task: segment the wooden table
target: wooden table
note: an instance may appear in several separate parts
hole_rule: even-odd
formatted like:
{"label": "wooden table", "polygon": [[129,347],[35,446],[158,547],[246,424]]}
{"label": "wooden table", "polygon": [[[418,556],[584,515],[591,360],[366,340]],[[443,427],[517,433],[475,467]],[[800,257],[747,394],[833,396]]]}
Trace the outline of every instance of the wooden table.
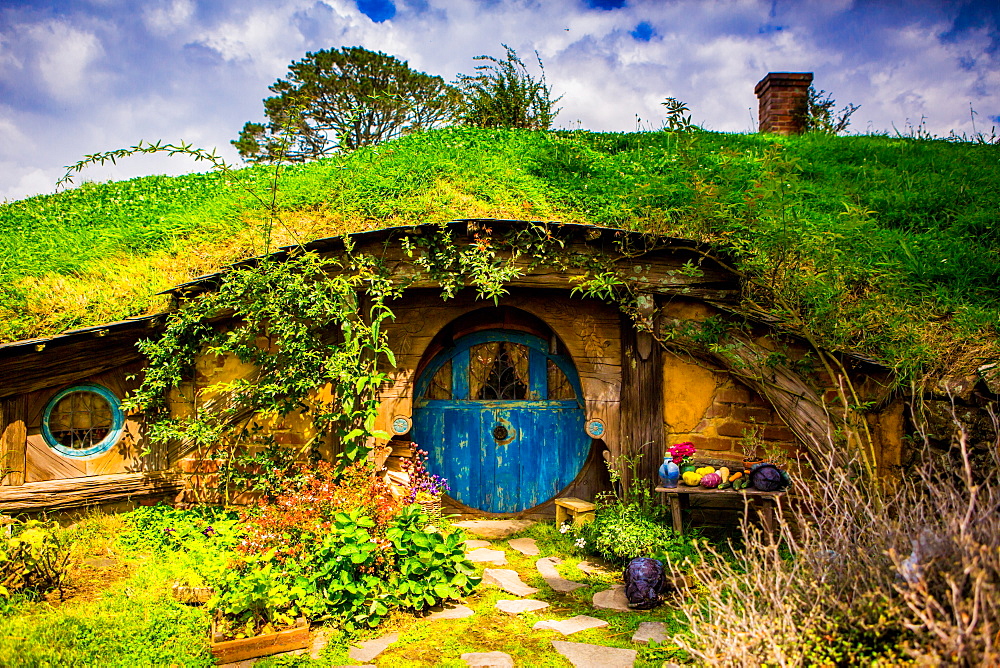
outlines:
{"label": "wooden table", "polygon": [[786,491],[767,492],[751,488],[741,490],[694,487],[679,485],[675,488],[656,487],[654,491],[665,494],[669,497],[671,509],[673,528],[678,535],[683,535],[683,525],[681,515],[681,496],[687,497],[692,494],[705,495],[740,496],[746,501],[754,505],[768,535],[773,537],[775,522],[775,509],[780,507],[780,502]]}

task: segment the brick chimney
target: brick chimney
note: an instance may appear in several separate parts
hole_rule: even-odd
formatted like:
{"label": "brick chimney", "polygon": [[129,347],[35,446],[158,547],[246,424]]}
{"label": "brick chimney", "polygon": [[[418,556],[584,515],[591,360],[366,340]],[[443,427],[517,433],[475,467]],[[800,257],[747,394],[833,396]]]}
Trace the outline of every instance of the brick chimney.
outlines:
{"label": "brick chimney", "polygon": [[813,72],[791,73],[787,72],[777,73],[772,72],[767,74],[756,86],[754,91],[759,100],[759,132],[785,135],[798,134],[804,131],[803,120],[806,112],[809,87],[813,79]]}

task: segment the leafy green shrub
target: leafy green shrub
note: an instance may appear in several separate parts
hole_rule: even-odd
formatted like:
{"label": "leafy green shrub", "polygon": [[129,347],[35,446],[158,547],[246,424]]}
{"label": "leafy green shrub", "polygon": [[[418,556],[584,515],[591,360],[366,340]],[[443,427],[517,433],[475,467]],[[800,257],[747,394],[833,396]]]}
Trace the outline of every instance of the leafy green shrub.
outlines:
{"label": "leafy green shrub", "polygon": [[[244,555],[230,566],[217,584],[217,593],[208,607],[221,613],[220,630],[236,637],[249,636],[290,624],[300,615],[312,619],[337,619],[347,630],[376,625],[394,608],[421,609],[469,592],[480,581],[464,554],[458,533],[443,535],[425,530],[428,518],[417,505],[403,509],[387,531],[387,546],[380,546],[371,533],[377,524],[358,508],[349,513],[337,512],[317,532],[299,532],[294,559],[288,551],[273,547],[262,554],[256,551]],[[288,534],[275,541],[284,545]]]}
{"label": "leafy green shrub", "polygon": [[401,607],[419,610],[449,599],[455,599],[471,590],[480,580],[465,557],[461,534],[457,532],[446,534],[426,531],[427,518],[419,505],[411,505],[402,511],[387,536],[392,545],[391,572],[387,586],[395,603]]}
{"label": "leafy green shrub", "polygon": [[69,549],[58,523],[33,520],[22,522],[13,522],[4,529],[3,541],[0,545],[0,597],[8,597],[14,593],[25,593],[31,595],[40,595],[52,590],[58,590],[61,598],[69,560]]}
{"label": "leafy green shrub", "polygon": [[665,518],[655,511],[645,510],[639,504],[616,502],[598,506],[594,521],[582,526],[579,531],[587,549],[613,563],[624,564],[636,557],[650,557],[672,562],[682,562],[687,559],[693,559],[696,553],[690,540],[686,541],[667,527]]}
{"label": "leafy green shrub", "polygon": [[304,470],[275,499],[243,513],[242,522],[245,532],[236,548],[235,557],[216,581],[216,595],[208,606],[218,612],[220,631],[240,638],[291,624],[300,615],[313,620],[336,619],[347,629],[376,625],[394,608],[420,609],[469,592],[479,581],[471,564],[466,560],[459,535],[427,531],[428,518],[417,505],[402,508],[383,479],[377,476],[369,462],[356,462],[339,473],[329,464],[321,461],[314,469]]}

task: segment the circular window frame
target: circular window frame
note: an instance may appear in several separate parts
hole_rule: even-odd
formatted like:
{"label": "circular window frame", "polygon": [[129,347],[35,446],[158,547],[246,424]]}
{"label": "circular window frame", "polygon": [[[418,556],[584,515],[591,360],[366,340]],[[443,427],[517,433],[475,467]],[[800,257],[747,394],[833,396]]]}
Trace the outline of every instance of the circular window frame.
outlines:
{"label": "circular window frame", "polygon": [[[121,408],[120,399],[109,389],[100,385],[92,384],[81,384],[68,387],[55,394],[47,403],[43,411],[41,425],[42,436],[47,446],[60,454],[77,460],[94,458],[103,454],[112,448],[120,439],[124,430],[124,413]],[[55,438],[50,429],[49,422],[52,410],[65,397],[76,392],[90,392],[100,396],[107,401],[110,407],[112,421],[107,435],[98,443],[86,449],[76,449],[65,446]]]}

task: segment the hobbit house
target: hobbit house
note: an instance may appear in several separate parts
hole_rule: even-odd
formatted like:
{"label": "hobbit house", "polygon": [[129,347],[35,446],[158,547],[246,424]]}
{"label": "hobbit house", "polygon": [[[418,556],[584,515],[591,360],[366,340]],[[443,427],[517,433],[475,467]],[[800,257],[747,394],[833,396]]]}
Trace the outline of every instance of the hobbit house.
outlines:
{"label": "hobbit house", "polygon": [[[665,449],[675,442],[692,441],[703,458],[740,459],[747,447],[785,456],[838,460],[835,434],[864,429],[879,467],[899,466],[903,431],[902,400],[890,393],[888,372],[875,363],[847,353],[811,350],[807,343],[784,332],[780,323],[741,310],[741,278],[718,253],[690,241],[594,226],[501,220],[461,220],[357,233],[282,249],[268,257],[280,262],[309,251],[323,257],[366,257],[396,288],[384,326],[393,360],[381,362],[388,381],[382,384],[374,430],[384,434],[366,444],[389,477],[403,481],[402,462],[417,447],[427,452],[429,470],[449,480],[452,512],[514,516],[550,515],[557,496],[591,497],[609,486],[608,467],[627,482],[652,483]],[[122,399],[139,385],[145,362],[135,342],[160,335],[170,312],[40,339],[0,345],[0,433],[5,466],[0,511],[54,511],[140,499],[192,499],[219,481],[214,461],[199,447],[182,439],[152,444],[143,413],[122,409]],[[254,375],[252,364],[202,350],[186,380],[170,392],[168,407],[174,417],[214,410],[226,399],[208,388]],[[332,459],[342,445],[297,411],[255,422],[259,440]],[[170,291],[177,306],[218,288],[228,271],[194,280]],[[844,416],[845,383],[868,410],[854,422]],[[463,251],[481,259],[478,277],[469,275],[453,258]],[[209,320],[214,328],[240,327],[220,312]],[[280,345],[261,332],[261,347]],[[257,258],[235,265],[229,271],[258,264]],[[494,281],[497,290],[483,291],[483,279]]]}

